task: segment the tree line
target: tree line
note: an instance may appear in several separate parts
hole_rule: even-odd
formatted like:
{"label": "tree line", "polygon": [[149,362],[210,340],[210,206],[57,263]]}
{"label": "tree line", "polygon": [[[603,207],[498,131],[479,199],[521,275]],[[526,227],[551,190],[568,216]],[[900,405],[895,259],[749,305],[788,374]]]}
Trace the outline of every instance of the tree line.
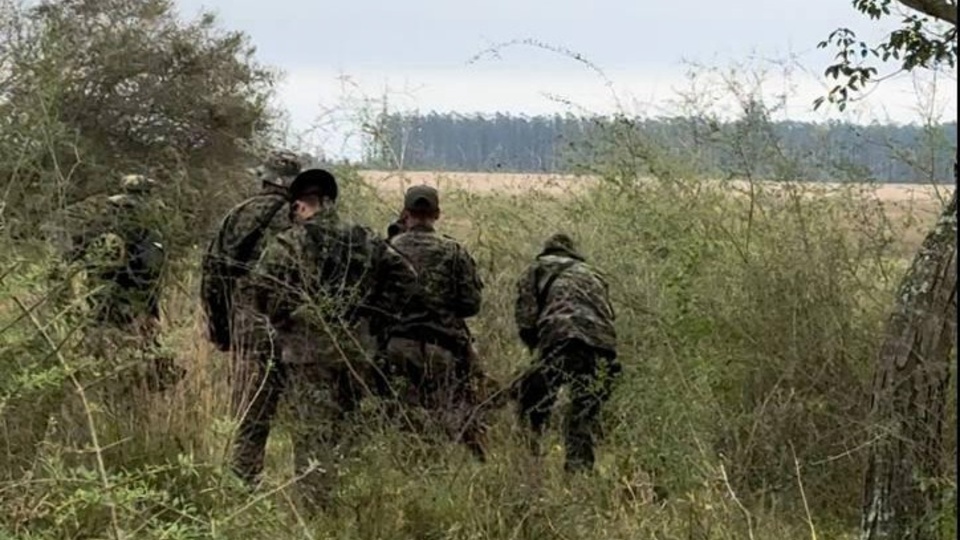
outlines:
{"label": "tree line", "polygon": [[837,121],[824,123],[770,120],[769,112],[759,104],[746,107],[740,119],[724,121],[703,117],[673,117],[642,119],[576,116],[572,115],[528,116],[498,113],[493,115],[444,113],[396,113],[380,115],[365,146],[364,165],[371,167],[402,167],[409,170],[488,171],[543,173],[574,172],[582,151],[596,133],[609,129],[613,122],[627,123],[632,131],[669,154],[694,161],[704,175],[728,176],[743,168],[743,160],[754,160],[749,170],[776,179],[784,174],[763,161],[762,153],[773,149],[779,153],[777,161],[789,160],[798,165],[789,172],[794,180],[818,181],[867,180],[902,183],[950,182],[956,153],[957,122],[928,125],[858,124]]}

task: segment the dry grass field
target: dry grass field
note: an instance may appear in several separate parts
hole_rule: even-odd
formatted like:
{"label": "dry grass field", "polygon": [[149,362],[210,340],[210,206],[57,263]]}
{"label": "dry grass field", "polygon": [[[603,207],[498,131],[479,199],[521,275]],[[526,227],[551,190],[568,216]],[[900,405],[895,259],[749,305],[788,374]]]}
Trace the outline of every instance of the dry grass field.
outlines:
{"label": "dry grass field", "polygon": [[[400,192],[410,185],[427,184],[443,189],[467,190],[477,193],[521,194],[531,190],[561,193],[596,185],[597,178],[560,174],[415,171],[390,171],[366,170],[361,172],[365,181],[381,189],[385,193]],[[865,184],[861,187],[872,189],[880,200],[893,205],[915,204],[919,207],[939,205],[939,199],[950,197],[954,186],[946,185],[935,186],[916,184],[883,184],[869,185]],[[840,184],[819,184],[827,189],[840,187]],[[734,184],[742,188],[746,186],[743,182]]]}
{"label": "dry grass field", "polygon": [[[363,170],[361,174],[364,180],[379,191],[380,196],[388,201],[395,197],[398,202],[407,187],[418,184],[428,184],[449,192],[467,192],[475,194],[516,196],[533,193],[555,196],[573,194],[598,184],[598,178],[565,174],[510,173]],[[821,183],[805,185],[807,194],[846,194],[852,190],[881,203],[895,233],[907,252],[919,245],[942,205],[951,195],[954,187],[950,185],[906,184],[854,184]],[[741,193],[750,193],[747,182],[727,182],[730,188]],[[776,188],[776,183],[763,183],[764,188]]]}

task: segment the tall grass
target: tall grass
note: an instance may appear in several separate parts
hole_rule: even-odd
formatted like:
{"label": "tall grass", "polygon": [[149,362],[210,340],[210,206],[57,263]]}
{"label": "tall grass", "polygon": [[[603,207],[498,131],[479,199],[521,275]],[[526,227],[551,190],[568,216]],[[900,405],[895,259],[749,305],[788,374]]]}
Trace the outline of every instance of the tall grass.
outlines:
{"label": "tall grass", "polygon": [[[569,478],[561,472],[559,440],[554,434],[546,461],[538,465],[526,457],[510,407],[495,414],[490,463],[479,465],[457,446],[427,442],[380,424],[374,402],[359,422],[363,436],[355,454],[342,467],[335,511],[308,523],[291,504],[290,449],[282,418],[270,444],[266,485],[251,495],[225,469],[233,425],[228,417],[227,358],[204,343],[197,302],[196,254],[189,255],[166,290],[163,340],[188,370],[187,378],[170,395],[141,394],[135,423],[102,408],[95,388],[82,401],[70,374],[87,384],[101,359],[84,358],[75,344],[85,330],[77,305],[50,301],[25,316],[23,310],[49,294],[59,281],[46,279],[54,261],[9,242],[3,252],[19,255],[4,263],[0,302],[4,452],[10,458],[38,403],[64,396],[29,474],[8,478],[0,487],[0,526],[10,538],[602,538],[843,538],[856,526],[869,376],[885,311],[901,269],[898,254],[912,249],[890,241],[889,221],[869,190],[808,193],[810,186],[755,186],[745,194],[722,184],[664,176],[659,181],[632,182],[598,162],[601,177],[611,180],[567,195],[535,191],[517,195],[479,195],[468,190],[444,190],[444,229],[462,240],[476,257],[486,286],[482,314],[472,323],[486,367],[495,377],[506,381],[529,360],[511,325],[514,281],[547,235],[560,229],[574,234],[589,259],[610,275],[625,375],[605,413],[605,434],[596,476]],[[365,185],[354,172],[344,171],[344,215],[375,225],[386,225],[399,198]],[[91,421],[100,436],[96,443],[57,435],[87,430]],[[670,493],[662,503],[653,496],[654,484]]]}
{"label": "tall grass", "polygon": [[[377,401],[368,402],[356,422],[359,444],[340,469],[334,509],[311,521],[295,509],[288,419],[282,414],[271,439],[264,485],[250,493],[227,468],[234,425],[229,413],[229,359],[205,342],[198,303],[198,251],[216,211],[241,195],[229,173],[241,169],[233,146],[186,166],[177,153],[165,166],[166,229],[176,238],[174,266],[165,281],[161,343],[188,370],[185,380],[165,395],[147,392],[126,380],[137,353],[92,347],[87,283],[61,266],[53,244],[33,233],[42,217],[53,220],[54,230],[72,225],[46,213],[67,201],[46,197],[43,187],[77,188],[70,171],[49,165],[65,156],[93,168],[83,181],[106,188],[106,174],[135,158],[115,162],[71,141],[91,130],[71,127],[47,107],[64,91],[60,65],[54,63],[18,95],[28,115],[11,115],[0,163],[21,196],[0,203],[0,538],[270,539],[289,538],[386,539],[586,539],[601,538],[766,539],[851,538],[856,528],[864,449],[871,443],[864,424],[872,365],[895,287],[931,216],[912,208],[891,209],[867,186],[820,187],[798,183],[806,163],[781,152],[767,125],[771,117],[749,91],[743,92],[744,120],[713,136],[725,137],[733,157],[730,181],[703,181],[696,149],[663,148],[619,120],[601,127],[573,158],[595,180],[568,193],[554,189],[482,193],[440,182],[444,215],[440,228],[462,240],[476,257],[485,286],[483,312],[471,322],[486,369],[505,383],[530,360],[513,327],[514,282],[548,235],[561,229],[575,236],[587,257],[610,277],[625,374],[604,413],[605,435],[595,476],[569,477],[562,472],[560,440],[554,429],[542,464],[527,457],[511,407],[494,414],[489,463],[478,464],[459,446],[429,441],[382,424]],[[341,167],[343,215],[383,230],[396,213],[402,195],[364,182],[356,170]],[[776,186],[759,182],[760,171],[774,171]],[[955,416],[946,441],[956,453]],[[108,56],[122,72],[126,56]],[[57,56],[23,56],[53,62]],[[114,44],[112,30],[100,37]]]}

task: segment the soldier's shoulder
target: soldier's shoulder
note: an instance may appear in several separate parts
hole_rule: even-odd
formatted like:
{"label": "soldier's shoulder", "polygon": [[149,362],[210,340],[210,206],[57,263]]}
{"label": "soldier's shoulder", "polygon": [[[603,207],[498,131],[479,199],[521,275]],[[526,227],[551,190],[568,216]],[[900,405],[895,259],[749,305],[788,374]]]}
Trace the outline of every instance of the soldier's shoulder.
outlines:
{"label": "soldier's shoulder", "polygon": [[260,214],[274,207],[278,204],[282,204],[287,202],[285,198],[278,194],[259,194],[248,198],[235,205],[228,213],[227,215]]}
{"label": "soldier's shoulder", "polygon": [[382,240],[383,238],[378,232],[371,227],[364,224],[358,223],[351,223],[344,225],[356,234],[361,234],[369,238],[373,239]]}
{"label": "soldier's shoulder", "polygon": [[262,257],[274,262],[291,257],[297,257],[304,249],[309,240],[306,230],[302,225],[294,225],[269,238],[264,245]]}
{"label": "soldier's shoulder", "polygon": [[292,224],[291,226],[277,233],[274,237],[274,241],[286,245],[297,245],[305,243],[308,241],[308,232],[307,227],[301,224]]}
{"label": "soldier's shoulder", "polygon": [[445,246],[448,246],[452,249],[456,249],[464,252],[468,252],[468,250],[464,243],[463,243],[458,239],[452,236],[445,234],[441,233],[437,235],[441,240]]}
{"label": "soldier's shoulder", "polygon": [[574,265],[574,269],[580,272],[591,276],[602,281],[606,281],[607,275],[604,271],[587,261],[580,260]]}
{"label": "soldier's shoulder", "polygon": [[456,238],[444,233],[434,232],[426,234],[426,244],[436,249],[452,253],[467,253],[467,250],[463,244]]}
{"label": "soldier's shoulder", "polygon": [[236,228],[245,229],[260,221],[270,212],[275,212],[268,225],[273,229],[279,228],[285,228],[290,225],[287,213],[283,211],[283,206],[287,203],[286,199],[278,195],[258,195],[241,202],[231,209],[223,221],[223,228]]}

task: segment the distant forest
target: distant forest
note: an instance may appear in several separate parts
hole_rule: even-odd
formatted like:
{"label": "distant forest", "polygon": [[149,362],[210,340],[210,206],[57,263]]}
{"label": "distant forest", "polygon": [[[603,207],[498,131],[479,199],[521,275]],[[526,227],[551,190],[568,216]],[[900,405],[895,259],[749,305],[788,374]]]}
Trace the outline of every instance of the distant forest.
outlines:
{"label": "distant forest", "polygon": [[[957,123],[953,122],[933,126],[770,121],[761,111],[730,123],[684,117],[635,120],[565,116],[460,115],[445,113],[382,115],[364,154],[366,167],[402,167],[408,170],[487,171],[542,173],[572,172],[583,159],[583,149],[612,128],[633,130],[646,145],[694,163],[699,174],[735,177],[747,169],[759,177],[812,181],[872,181],[907,183],[952,182],[957,145]],[[795,164],[785,171],[783,163]]]}

